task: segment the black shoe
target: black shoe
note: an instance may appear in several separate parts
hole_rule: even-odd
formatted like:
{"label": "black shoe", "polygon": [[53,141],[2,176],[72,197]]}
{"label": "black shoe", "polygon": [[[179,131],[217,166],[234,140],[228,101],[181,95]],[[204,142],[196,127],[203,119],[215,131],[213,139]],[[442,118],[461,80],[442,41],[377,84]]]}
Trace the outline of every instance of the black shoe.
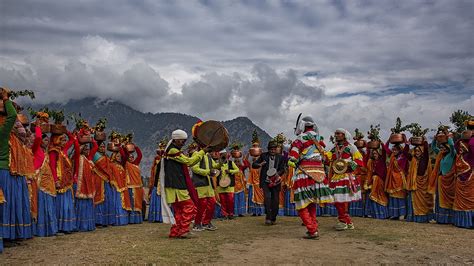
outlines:
{"label": "black shoe", "polygon": [[239,214],[238,217],[244,217],[244,215],[243,214]]}
{"label": "black shoe", "polygon": [[272,225],[272,221],[270,220],[265,220],[265,225],[269,226]]}
{"label": "black shoe", "polygon": [[226,217],[230,220],[232,220],[236,218],[233,216],[230,216]]}

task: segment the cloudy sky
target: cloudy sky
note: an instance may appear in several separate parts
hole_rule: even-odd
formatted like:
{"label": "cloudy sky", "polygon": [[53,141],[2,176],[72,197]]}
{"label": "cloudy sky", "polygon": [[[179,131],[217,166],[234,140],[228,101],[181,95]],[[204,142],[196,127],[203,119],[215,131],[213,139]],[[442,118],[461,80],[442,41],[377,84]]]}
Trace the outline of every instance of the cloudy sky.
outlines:
{"label": "cloudy sky", "polygon": [[454,110],[463,109],[474,113],[474,0],[404,1],[335,1],[191,0],[173,1],[137,0],[66,1],[44,0],[2,0],[0,6],[0,86],[19,88],[32,88],[37,91],[37,103],[58,102],[90,96],[121,101],[143,112],[181,112],[207,119],[227,120],[240,116],[247,116],[272,135],[282,131],[290,136],[299,112],[313,116],[326,136],[337,127],[368,129],[370,124],[379,123],[386,129],[392,127],[398,115],[405,122],[419,122],[425,127],[434,127],[440,122],[446,122]]}

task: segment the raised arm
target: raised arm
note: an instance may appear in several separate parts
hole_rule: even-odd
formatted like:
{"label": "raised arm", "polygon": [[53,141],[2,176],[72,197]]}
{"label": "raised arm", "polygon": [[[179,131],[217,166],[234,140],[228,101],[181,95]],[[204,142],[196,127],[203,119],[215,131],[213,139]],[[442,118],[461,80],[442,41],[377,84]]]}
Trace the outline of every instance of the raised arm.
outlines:
{"label": "raised arm", "polygon": [[41,128],[38,126],[36,126],[35,129],[35,136],[32,147],[33,154],[37,154],[36,153],[39,149],[41,146],[42,139],[42,135]]}
{"label": "raised arm", "polygon": [[67,131],[68,140],[63,148],[63,153],[66,154],[67,154],[70,148],[75,142],[76,138],[71,132]]}
{"label": "raised arm", "polygon": [[92,139],[92,147],[90,151],[88,156],[88,160],[92,160],[97,152],[98,150],[98,145],[96,141],[94,140],[96,139]]}
{"label": "raised arm", "polygon": [[137,158],[132,162],[134,163],[132,164],[139,165],[142,159],[142,154],[141,149],[137,146],[136,145]]}
{"label": "raised arm", "polygon": [[261,158],[263,158],[262,154],[259,158],[252,163],[252,168],[257,169],[261,167],[262,166],[261,164],[265,161]]}
{"label": "raised arm", "polygon": [[389,146],[390,142],[389,144],[389,140],[387,140],[385,144],[383,143],[380,144],[384,147],[382,147],[385,151],[388,156],[391,156],[392,151],[391,150]]}
{"label": "raised arm", "polygon": [[57,171],[57,162],[59,154],[55,151],[51,151],[50,153],[49,151],[49,162],[53,177],[55,182],[59,181],[58,180]]}
{"label": "raised arm", "polygon": [[8,138],[14,126],[16,120],[17,114],[15,107],[13,105],[12,101],[7,98],[6,101],[4,98],[4,103],[6,114],[7,112],[7,117],[4,124],[0,126],[0,138],[4,139]]}

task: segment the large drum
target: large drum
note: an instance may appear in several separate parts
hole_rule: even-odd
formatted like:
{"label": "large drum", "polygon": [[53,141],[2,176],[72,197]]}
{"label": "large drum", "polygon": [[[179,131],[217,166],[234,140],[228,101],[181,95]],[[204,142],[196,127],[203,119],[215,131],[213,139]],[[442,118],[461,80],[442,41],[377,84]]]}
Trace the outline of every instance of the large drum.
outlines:
{"label": "large drum", "polygon": [[227,147],[229,143],[229,137],[227,129],[219,121],[210,120],[203,123],[197,127],[193,133],[193,137],[195,141],[200,145],[206,147],[210,147],[212,151],[219,151]]}

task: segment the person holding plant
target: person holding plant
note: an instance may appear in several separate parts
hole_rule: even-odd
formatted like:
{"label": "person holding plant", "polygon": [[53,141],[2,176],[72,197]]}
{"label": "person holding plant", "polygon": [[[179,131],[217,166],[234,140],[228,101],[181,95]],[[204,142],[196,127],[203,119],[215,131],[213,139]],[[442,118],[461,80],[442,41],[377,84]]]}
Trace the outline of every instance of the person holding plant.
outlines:
{"label": "person holding plant", "polygon": [[[17,112],[9,95],[10,91],[0,87],[0,100],[4,107],[4,111],[0,113],[0,224],[0,237],[12,240],[30,238],[32,237],[31,223],[30,202],[28,192],[27,182],[25,174],[30,175],[32,177],[34,173],[34,169],[27,169],[27,165],[22,164],[20,161],[15,161],[15,156],[17,160],[23,160],[26,158],[16,156],[22,156],[21,151],[23,148],[15,135],[14,137],[12,132],[17,116]],[[29,162],[32,164],[29,167],[33,168],[33,162]],[[14,143],[9,140],[18,140]],[[23,170],[27,170],[31,173],[27,173]]]}
{"label": "person holding plant", "polygon": [[[386,181],[385,179],[385,190],[388,194],[389,198],[388,209],[389,218],[403,220],[406,215],[406,191],[404,185],[406,182],[406,175],[408,171],[408,161],[409,147],[406,136],[403,132],[407,127],[402,127],[400,118],[397,118],[396,127],[391,129],[392,134],[385,144],[384,147],[389,158]],[[391,149],[389,143],[393,144]]]}
{"label": "person holding plant", "polygon": [[446,127],[440,127],[436,136],[431,145],[433,151],[437,154],[435,163],[430,178],[428,191],[432,194],[436,194],[435,211],[436,215],[435,216],[436,222],[442,224],[452,224],[454,213],[453,208],[455,195],[456,185],[455,165],[456,151],[453,140]]}
{"label": "person holding plant", "polygon": [[471,135],[471,137],[459,140],[456,144],[458,153],[455,164],[456,170],[456,180],[454,204],[453,206],[454,210],[454,225],[458,227],[469,228],[474,228],[474,176],[473,172],[474,166],[474,138],[470,129],[468,132],[462,132],[466,135]]}
{"label": "person holding plant", "polygon": [[405,187],[407,191],[407,215],[406,220],[421,223],[426,223],[435,218],[434,217],[433,211],[434,205],[434,196],[428,193],[429,174],[431,173],[431,167],[429,155],[429,146],[424,135],[427,133],[428,129],[422,130],[418,124],[414,123],[414,124],[409,125],[409,130],[412,135],[410,141],[414,148],[408,155],[409,165],[409,169],[406,178],[406,183]]}

